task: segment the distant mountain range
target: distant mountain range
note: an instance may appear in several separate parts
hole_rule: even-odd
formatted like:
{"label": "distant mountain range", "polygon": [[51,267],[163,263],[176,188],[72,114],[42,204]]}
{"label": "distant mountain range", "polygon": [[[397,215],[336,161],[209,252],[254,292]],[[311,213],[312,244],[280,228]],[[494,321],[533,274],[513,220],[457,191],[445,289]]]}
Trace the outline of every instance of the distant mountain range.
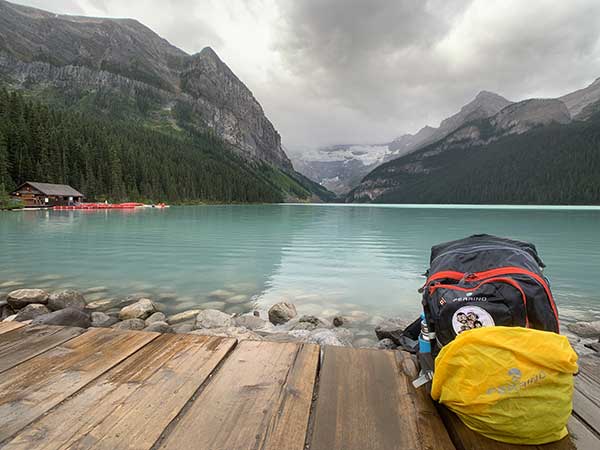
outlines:
{"label": "distant mountain range", "polygon": [[[331,198],[331,194],[294,171],[291,162],[282,148],[280,136],[251,92],[209,46],[193,56],[183,52],[137,21],[129,19],[111,19],[60,15],[0,0],[0,82],[9,88],[19,90],[54,107],[98,115],[115,120],[135,121],[165,133],[181,132],[212,133],[229,145],[229,149],[251,164],[266,163],[282,172],[282,196],[305,190],[310,193],[307,199]],[[285,189],[291,185],[291,191]]]}
{"label": "distant mountain range", "polygon": [[[344,194],[354,190],[348,197],[348,201],[377,201],[389,187],[383,187],[373,181],[369,173],[381,173],[377,168],[393,161],[401,160],[412,161],[407,155],[417,153],[420,149],[429,148],[427,155],[451,149],[485,145],[495,141],[505,136],[522,134],[534,128],[555,123],[564,124],[589,119],[595,111],[596,104],[600,99],[600,79],[587,87],[556,99],[531,99],[514,103],[495,93],[482,91],[469,103],[461,108],[459,112],[448,118],[443,120],[438,128],[426,126],[414,134],[406,134],[386,144],[368,145],[351,145],[335,146],[315,151],[294,159],[294,165],[304,174],[339,194]],[[413,161],[405,170],[416,171],[421,170],[419,164],[415,165]],[[359,182],[367,176],[364,183]],[[361,149],[358,153],[352,149]],[[431,169],[424,166],[423,170]]]}
{"label": "distant mountain range", "polygon": [[[600,204],[600,80],[596,80],[588,87],[556,99],[531,99],[508,104],[492,114],[494,108],[488,108],[480,114],[466,114],[463,121],[454,121],[448,132],[434,141],[429,140],[402,156],[379,166],[370,172],[345,198],[350,202],[420,203],[495,203]],[[501,106],[502,102],[497,102],[495,108]]]}

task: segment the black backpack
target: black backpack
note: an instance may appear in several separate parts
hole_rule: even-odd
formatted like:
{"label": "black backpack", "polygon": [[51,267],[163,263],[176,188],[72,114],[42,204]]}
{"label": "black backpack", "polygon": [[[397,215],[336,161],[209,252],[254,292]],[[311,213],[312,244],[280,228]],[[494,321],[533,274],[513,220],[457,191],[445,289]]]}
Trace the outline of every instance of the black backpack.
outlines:
{"label": "black backpack", "polygon": [[470,237],[437,245],[432,248],[427,280],[423,288],[423,306],[429,331],[435,333],[435,340],[431,342],[434,355],[462,331],[485,326],[510,326],[529,327],[545,331],[560,332],[557,309],[547,280],[542,273],[544,265],[533,244],[489,235],[475,235]]}

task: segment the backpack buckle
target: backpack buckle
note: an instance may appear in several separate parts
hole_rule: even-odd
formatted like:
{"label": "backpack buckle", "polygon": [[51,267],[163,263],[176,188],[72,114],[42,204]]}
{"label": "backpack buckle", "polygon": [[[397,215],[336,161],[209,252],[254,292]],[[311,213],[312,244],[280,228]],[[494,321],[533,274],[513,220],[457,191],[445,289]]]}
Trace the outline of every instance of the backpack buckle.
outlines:
{"label": "backpack buckle", "polygon": [[412,382],[413,386],[417,389],[431,381],[432,381],[433,377],[433,371],[429,370],[424,372],[423,372],[419,377]]}

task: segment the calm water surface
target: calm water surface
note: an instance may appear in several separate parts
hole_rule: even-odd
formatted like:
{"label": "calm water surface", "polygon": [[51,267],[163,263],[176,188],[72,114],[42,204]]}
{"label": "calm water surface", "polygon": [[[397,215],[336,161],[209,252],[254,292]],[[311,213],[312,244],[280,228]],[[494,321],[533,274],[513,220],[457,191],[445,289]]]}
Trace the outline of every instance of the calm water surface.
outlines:
{"label": "calm water surface", "polygon": [[600,208],[548,208],[310,205],[266,205],[262,206],[218,206],[174,207],[165,210],[145,209],[130,211],[46,211],[0,212],[0,295],[18,287],[62,288],[71,287],[85,291],[89,300],[144,294],[163,303],[169,313],[206,305],[231,312],[242,312],[286,299],[295,303],[300,312],[329,316],[340,313],[374,317],[392,315],[415,316],[420,310],[418,288],[423,282],[421,275],[427,268],[430,247],[437,243],[477,233],[490,233],[534,242],[547,265],[546,274],[550,277],[561,315],[565,320],[600,318]]}

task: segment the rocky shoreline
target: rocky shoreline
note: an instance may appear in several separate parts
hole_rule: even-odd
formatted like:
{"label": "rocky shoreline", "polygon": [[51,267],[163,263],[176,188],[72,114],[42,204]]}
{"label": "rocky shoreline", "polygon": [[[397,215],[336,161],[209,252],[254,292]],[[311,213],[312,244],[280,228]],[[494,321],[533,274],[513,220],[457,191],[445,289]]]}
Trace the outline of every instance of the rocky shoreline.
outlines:
{"label": "rocky shoreline", "polygon": [[165,333],[185,333],[268,341],[313,343],[321,345],[346,346],[365,348],[396,349],[401,333],[408,323],[400,318],[382,319],[368,334],[353,327],[362,317],[338,315],[330,319],[311,315],[299,315],[293,303],[281,302],[274,304],[267,310],[254,310],[249,312],[229,314],[215,309],[192,309],[166,316],[162,305],[148,298],[128,297],[122,300],[98,300],[87,302],[83,294],[76,290],[68,289],[51,292],[41,289],[17,289],[7,294],[6,299],[0,301],[0,321],[30,321],[34,325],[59,325],[85,328],[97,327]]}
{"label": "rocky shoreline", "polygon": [[[145,297],[127,297],[121,300],[114,299],[87,301],[82,293],[73,289],[59,290],[51,293],[42,289],[17,289],[7,294],[5,299],[0,299],[0,321],[31,321],[31,324],[72,326],[84,328],[97,327],[165,333],[185,333],[256,340],[313,343],[321,345],[346,346],[360,348],[394,349],[399,346],[402,332],[409,322],[401,318],[382,318],[368,330],[357,328],[356,324],[367,318],[354,315],[337,315],[331,318],[319,317],[312,315],[299,315],[293,303],[281,302],[274,304],[267,310],[253,310],[248,312],[228,313],[216,309],[208,304],[202,308],[192,309],[170,315],[165,315],[163,305]],[[600,352],[600,321],[570,323],[566,325],[567,335],[578,352],[593,350]]]}

